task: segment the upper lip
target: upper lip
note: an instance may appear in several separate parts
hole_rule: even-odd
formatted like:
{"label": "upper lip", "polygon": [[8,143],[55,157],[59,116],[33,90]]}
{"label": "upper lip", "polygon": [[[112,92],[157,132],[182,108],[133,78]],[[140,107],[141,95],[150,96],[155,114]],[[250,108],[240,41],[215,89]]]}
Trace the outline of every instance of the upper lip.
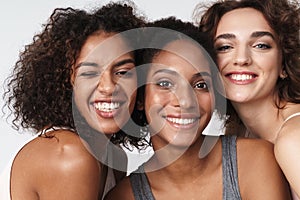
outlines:
{"label": "upper lip", "polygon": [[175,124],[182,125],[187,125],[195,123],[200,118],[199,116],[191,115],[184,115],[176,116],[168,115],[163,117],[165,118],[165,119],[170,122]]}
{"label": "upper lip", "polygon": [[246,71],[233,71],[225,73],[225,77],[226,76],[234,74],[243,74],[252,75],[256,75],[256,76],[258,75],[254,72]]}
{"label": "upper lip", "polygon": [[182,113],[178,114],[174,114],[164,115],[163,118],[171,118],[186,119],[198,119],[200,118],[199,114],[189,113]]}
{"label": "upper lip", "polygon": [[92,104],[96,107],[101,108],[98,106],[103,106],[103,108],[107,108],[107,109],[115,107],[120,107],[124,102],[124,101],[113,99],[99,99],[92,102]]}

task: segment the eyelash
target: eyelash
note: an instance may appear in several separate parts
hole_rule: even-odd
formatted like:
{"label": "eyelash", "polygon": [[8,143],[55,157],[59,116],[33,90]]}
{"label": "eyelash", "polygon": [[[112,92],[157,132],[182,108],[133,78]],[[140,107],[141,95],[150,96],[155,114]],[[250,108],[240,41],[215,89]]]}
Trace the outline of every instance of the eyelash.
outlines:
{"label": "eyelash", "polygon": [[86,71],[88,72],[84,72],[80,73],[80,76],[87,77],[94,77],[99,75],[100,74],[96,71]]}
{"label": "eyelash", "polygon": [[[208,90],[210,86],[207,82],[203,81],[198,81],[200,82],[196,82],[193,86],[195,89],[199,90],[203,90],[207,91]],[[172,82],[167,80],[161,80],[163,81],[159,81],[155,84],[159,87],[163,89],[170,89],[174,86]]]}
{"label": "eyelash", "polygon": [[[269,49],[272,47],[269,45],[264,43],[260,43],[253,46],[256,47],[260,49]],[[259,48],[259,46],[260,46],[260,47]]]}
{"label": "eyelash", "polygon": [[231,49],[233,48],[229,45],[224,45],[222,46],[217,47],[214,49],[218,52],[224,52],[230,49]]}
{"label": "eyelash", "polygon": [[133,76],[133,72],[130,71],[132,70],[120,70],[114,73],[118,76],[127,78],[128,77],[129,78]]}
{"label": "eyelash", "polygon": [[[228,50],[233,48],[232,46],[228,45],[222,45],[224,46],[219,46],[214,49],[218,52],[224,52],[228,51]],[[264,43],[260,43],[252,46],[255,48],[262,49],[269,49],[272,47],[269,45]]]}
{"label": "eyelash", "polygon": [[172,81],[164,80],[160,80],[162,81],[159,81],[155,84],[158,86],[163,89],[169,89],[174,85],[170,82]]}
{"label": "eyelash", "polygon": [[[196,83],[195,82],[194,87],[197,89],[204,90],[208,90],[209,88],[209,84],[208,83],[203,81],[200,81]],[[200,87],[200,88],[196,86],[201,85],[205,87]]]}

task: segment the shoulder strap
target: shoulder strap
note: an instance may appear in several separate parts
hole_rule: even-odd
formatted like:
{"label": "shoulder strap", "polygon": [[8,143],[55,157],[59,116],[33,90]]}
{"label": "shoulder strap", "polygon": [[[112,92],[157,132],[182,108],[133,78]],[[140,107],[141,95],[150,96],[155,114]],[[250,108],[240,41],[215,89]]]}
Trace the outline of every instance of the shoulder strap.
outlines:
{"label": "shoulder strap", "polygon": [[236,136],[223,136],[221,137],[222,141],[222,161],[223,181],[223,199],[237,200],[241,200],[238,181],[237,163],[236,142]]}
{"label": "shoulder strap", "polygon": [[285,123],[292,118],[298,116],[300,116],[300,112],[296,112],[298,113],[295,113],[287,117],[282,124],[277,132],[277,136],[278,135]]}
{"label": "shoulder strap", "polygon": [[130,180],[132,189],[134,194],[135,200],[155,200],[155,199],[152,193],[150,184],[144,171],[144,170],[142,165],[139,169],[130,175]]}
{"label": "shoulder strap", "polygon": [[284,120],[283,124],[292,118],[298,116],[300,116],[300,112],[296,112],[298,113],[295,113],[291,115]]}

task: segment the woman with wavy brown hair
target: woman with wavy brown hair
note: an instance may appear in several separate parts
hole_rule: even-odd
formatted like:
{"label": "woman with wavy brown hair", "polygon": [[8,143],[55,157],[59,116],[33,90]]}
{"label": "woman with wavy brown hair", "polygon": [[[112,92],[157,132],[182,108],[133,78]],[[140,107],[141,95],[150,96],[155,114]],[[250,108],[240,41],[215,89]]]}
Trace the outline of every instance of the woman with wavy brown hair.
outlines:
{"label": "woman with wavy brown hair", "polygon": [[11,110],[14,117],[13,123],[17,129],[23,128],[32,130],[36,133],[35,137],[21,148],[8,167],[7,178],[0,181],[6,181],[2,188],[1,199],[82,199],[99,199],[125,175],[127,164],[127,157],[119,144],[141,147],[145,144],[139,132],[128,134],[126,126],[128,120],[135,115],[133,111],[135,104],[137,81],[137,76],[135,67],[138,63],[134,46],[138,38],[128,37],[120,33],[126,31],[144,26],[144,18],[137,15],[132,4],[124,3],[110,3],[91,12],[70,8],[63,8],[55,9],[41,33],[35,35],[31,44],[26,45],[14,67],[12,75],[8,78],[7,89],[4,96],[7,100],[6,104]]}
{"label": "woman with wavy brown hair", "polygon": [[201,30],[209,34],[214,43],[217,56],[217,61],[226,91],[226,96],[230,101],[231,109],[227,110],[229,115],[227,132],[230,133],[238,127],[242,128],[247,136],[263,138],[273,143],[276,159],[295,193],[300,197],[300,178],[298,174],[300,167],[300,86],[300,40],[299,36],[300,30],[300,8],[299,1],[277,0],[244,0],[238,1],[227,0],[214,2],[204,13],[196,15],[201,17],[199,23]]}

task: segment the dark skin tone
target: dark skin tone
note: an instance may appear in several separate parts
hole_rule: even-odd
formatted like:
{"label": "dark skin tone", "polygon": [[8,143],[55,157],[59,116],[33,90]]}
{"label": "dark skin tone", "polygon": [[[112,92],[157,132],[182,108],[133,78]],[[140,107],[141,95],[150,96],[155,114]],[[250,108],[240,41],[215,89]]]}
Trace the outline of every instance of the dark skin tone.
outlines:
{"label": "dark skin tone", "polygon": [[[217,138],[217,142],[213,147],[211,151],[203,158],[199,158],[199,148],[203,143],[205,136],[200,134],[210,119],[211,104],[214,95],[211,91],[206,89],[209,85],[211,78],[207,78],[204,74],[210,74],[209,68],[202,67],[206,60],[204,56],[194,56],[201,60],[197,62],[203,65],[192,65],[181,58],[173,54],[162,51],[153,59],[152,63],[159,63],[169,70],[175,70],[187,82],[181,82],[179,77],[178,82],[172,80],[172,75],[169,76],[164,73],[161,77],[164,79],[157,78],[156,73],[150,70],[156,71],[155,65],[151,66],[147,76],[150,83],[146,86],[145,93],[145,111],[147,118],[155,122],[150,124],[150,130],[158,130],[154,127],[151,128],[151,124],[156,125],[155,116],[159,121],[164,120],[160,117],[165,115],[166,122],[151,139],[155,151],[160,150],[144,166],[145,171],[150,184],[153,195],[157,199],[222,199],[222,189],[223,185],[222,180],[222,151],[221,140]],[[274,158],[272,145],[266,141],[254,139],[237,139],[237,155],[238,177],[240,193],[243,199],[276,199],[281,200],[290,198],[289,190],[283,175],[279,167]],[[106,199],[134,199],[130,181],[128,177],[119,183],[106,197]],[[187,120],[175,119],[175,110],[181,110]],[[170,43],[168,47],[173,45],[178,48],[182,49],[186,44],[181,41]],[[195,99],[182,95],[189,90],[193,90],[195,95]],[[194,121],[190,116],[196,116],[195,110],[199,110],[201,114],[199,120]],[[190,138],[187,145],[184,141],[190,133],[196,134],[195,137]],[[171,156],[180,156],[168,164],[164,164]],[[186,49],[190,50],[194,53],[200,50],[188,45]],[[186,91],[175,95],[172,93],[178,88],[179,91],[185,91],[181,87],[185,87]],[[194,126],[194,122],[198,127],[195,132],[190,132]],[[161,105],[162,109],[157,109],[157,114],[154,106]],[[182,127],[176,133],[176,127]],[[157,166],[164,166],[155,170]],[[151,80],[164,80],[156,82]],[[189,108],[194,108],[188,113]],[[200,70],[202,76],[198,76]],[[160,110],[164,110],[161,115]]]}

